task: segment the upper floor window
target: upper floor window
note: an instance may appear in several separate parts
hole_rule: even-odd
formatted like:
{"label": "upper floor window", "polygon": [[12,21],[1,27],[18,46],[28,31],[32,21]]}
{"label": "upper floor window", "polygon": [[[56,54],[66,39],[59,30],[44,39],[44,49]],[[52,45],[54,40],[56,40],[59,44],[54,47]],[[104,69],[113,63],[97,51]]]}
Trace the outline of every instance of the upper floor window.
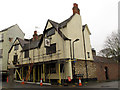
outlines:
{"label": "upper floor window", "polygon": [[28,58],[29,56],[29,50],[26,50],[24,54],[24,58]]}
{"label": "upper floor window", "polygon": [[19,44],[15,45],[14,50],[18,50],[19,45],[17,45]]}
{"label": "upper floor window", "polygon": [[90,52],[87,52],[88,58],[90,58]]}
{"label": "upper floor window", "polygon": [[56,53],[56,43],[52,44],[51,43],[50,47],[46,47],[46,54],[48,55],[49,54]]}
{"label": "upper floor window", "polygon": [[48,37],[55,34],[55,28],[51,27],[53,28],[48,29],[47,33],[47,37]]}
{"label": "upper floor window", "polygon": [[3,56],[3,49],[0,49],[0,58],[4,57]]}
{"label": "upper floor window", "polygon": [[13,59],[14,57],[13,64],[15,65],[17,63],[18,55],[14,55]]}

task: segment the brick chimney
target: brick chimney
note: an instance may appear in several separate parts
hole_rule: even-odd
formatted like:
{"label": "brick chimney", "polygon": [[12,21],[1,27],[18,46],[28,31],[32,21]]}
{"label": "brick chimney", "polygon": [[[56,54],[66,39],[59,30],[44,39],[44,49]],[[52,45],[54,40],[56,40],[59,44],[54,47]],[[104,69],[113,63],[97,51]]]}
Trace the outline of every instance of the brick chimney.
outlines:
{"label": "brick chimney", "polygon": [[38,40],[38,36],[37,31],[34,31],[33,40],[34,42],[34,40]]}
{"label": "brick chimney", "polygon": [[80,15],[80,11],[78,7],[78,4],[74,3],[73,6],[72,11],[73,9],[73,14],[77,13],[78,14]]}

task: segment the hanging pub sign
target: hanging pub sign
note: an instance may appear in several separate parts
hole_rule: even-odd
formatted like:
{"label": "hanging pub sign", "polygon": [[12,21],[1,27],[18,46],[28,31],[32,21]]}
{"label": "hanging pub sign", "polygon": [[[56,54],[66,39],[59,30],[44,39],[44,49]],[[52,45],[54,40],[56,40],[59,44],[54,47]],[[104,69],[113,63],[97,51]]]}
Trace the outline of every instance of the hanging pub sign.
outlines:
{"label": "hanging pub sign", "polygon": [[49,38],[45,38],[45,47],[50,47],[50,39]]}

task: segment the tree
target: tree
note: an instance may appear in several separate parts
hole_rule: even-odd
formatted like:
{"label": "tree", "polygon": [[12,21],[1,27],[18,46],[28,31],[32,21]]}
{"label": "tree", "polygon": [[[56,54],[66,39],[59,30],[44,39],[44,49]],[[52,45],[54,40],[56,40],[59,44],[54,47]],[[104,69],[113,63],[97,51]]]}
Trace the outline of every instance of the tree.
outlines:
{"label": "tree", "polygon": [[104,56],[102,57],[113,58],[115,60],[116,60],[120,61],[120,33],[116,33],[114,32],[109,36],[108,36],[105,42],[104,47],[99,53],[99,55]]}

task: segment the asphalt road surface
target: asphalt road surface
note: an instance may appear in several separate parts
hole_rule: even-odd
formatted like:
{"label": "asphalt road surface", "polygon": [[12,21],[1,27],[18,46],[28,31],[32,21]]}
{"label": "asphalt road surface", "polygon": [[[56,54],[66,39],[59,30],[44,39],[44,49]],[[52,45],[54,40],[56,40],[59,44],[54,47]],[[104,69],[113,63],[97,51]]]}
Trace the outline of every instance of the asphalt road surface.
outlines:
{"label": "asphalt road surface", "polygon": [[[116,90],[118,90],[119,87],[120,89],[119,84],[120,86],[120,81],[116,81],[102,82],[98,82],[94,81],[92,82],[88,81],[90,82],[84,84],[81,86],[70,85],[66,86],[55,85],[47,86],[42,86],[34,84],[23,84],[23,85],[20,83],[14,83],[16,82],[12,83],[2,82],[2,88],[5,89],[9,90],[9,88],[22,88],[20,89],[25,88],[35,88],[33,89],[37,88],[35,89],[40,88],[100,88],[102,89],[100,90],[104,90],[102,88],[106,88],[105,90],[107,90],[108,87],[108,90],[111,88],[114,90],[118,89]],[[1,81],[0,84],[1,85]],[[0,87],[1,89],[1,86]]]}

